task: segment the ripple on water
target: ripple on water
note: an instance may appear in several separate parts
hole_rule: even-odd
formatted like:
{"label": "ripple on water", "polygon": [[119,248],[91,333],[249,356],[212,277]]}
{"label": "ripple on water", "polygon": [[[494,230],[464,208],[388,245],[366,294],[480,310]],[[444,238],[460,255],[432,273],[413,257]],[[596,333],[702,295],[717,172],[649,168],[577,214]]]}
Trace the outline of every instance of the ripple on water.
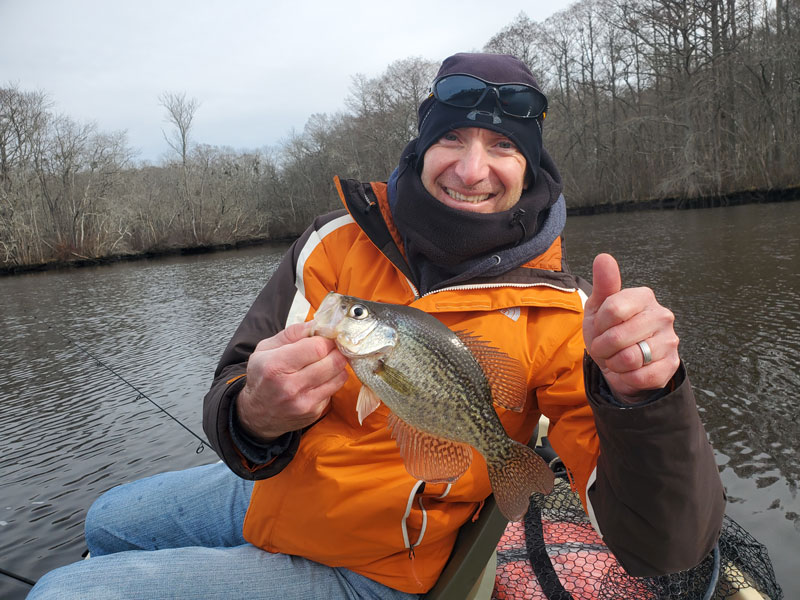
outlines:
{"label": "ripple on water", "polygon": [[[217,461],[211,449],[195,455],[198,441],[60,335],[59,330],[97,356],[197,433],[201,433],[201,404],[220,353],[285,249],[277,247],[3,278],[0,299],[0,365],[0,499],[0,555],[10,558],[4,566],[34,579],[56,566],[78,559],[83,548],[82,522],[90,502],[109,487],[158,472]],[[660,301],[674,311],[682,352],[729,496],[729,513],[768,547],[787,598],[800,597],[800,586],[794,585],[794,552],[800,544],[800,503],[797,496],[800,468],[797,392],[800,387],[800,271],[800,240],[793,225],[800,221],[800,203],[718,209],[569,218],[565,233],[570,264],[575,272],[591,281],[591,260],[598,252],[611,252],[619,261],[625,286],[651,285]]]}
{"label": "ripple on water", "polygon": [[[200,408],[216,362],[239,321],[286,249],[281,247],[171,260],[145,262],[6,278],[0,298],[0,331],[5,342],[0,350],[0,403],[0,495],[3,499],[0,554],[12,558],[3,565],[32,579],[57,566],[78,559],[83,548],[82,525],[90,501],[110,487],[157,472],[217,461],[211,449],[196,455],[198,441],[73,344],[61,337],[60,332],[93,354],[192,429],[202,434]],[[5,597],[5,583],[0,583],[0,596]]]}

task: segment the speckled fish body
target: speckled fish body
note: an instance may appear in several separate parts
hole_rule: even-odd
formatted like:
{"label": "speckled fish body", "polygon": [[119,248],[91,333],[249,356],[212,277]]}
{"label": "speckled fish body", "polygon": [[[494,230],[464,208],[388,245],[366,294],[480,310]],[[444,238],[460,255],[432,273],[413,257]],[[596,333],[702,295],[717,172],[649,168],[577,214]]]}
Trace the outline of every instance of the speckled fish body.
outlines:
{"label": "speckled fish body", "polygon": [[334,339],[363,386],[358,401],[359,420],[363,421],[382,401],[392,410],[388,423],[409,473],[416,478],[431,482],[454,482],[470,467],[473,447],[485,458],[493,491],[501,512],[511,520],[520,520],[527,510],[530,493],[536,491],[547,493],[552,489],[553,473],[533,449],[508,438],[492,403],[519,411],[524,404],[527,392],[525,376],[518,362],[480,339],[463,332],[453,332],[433,316],[413,307],[372,302],[331,292],[323,301],[314,317],[313,333]]}

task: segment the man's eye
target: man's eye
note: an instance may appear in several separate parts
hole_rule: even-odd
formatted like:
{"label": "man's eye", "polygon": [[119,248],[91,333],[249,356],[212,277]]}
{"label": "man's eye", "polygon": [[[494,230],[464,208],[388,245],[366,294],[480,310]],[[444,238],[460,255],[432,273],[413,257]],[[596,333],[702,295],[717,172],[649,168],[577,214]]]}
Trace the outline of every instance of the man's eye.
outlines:
{"label": "man's eye", "polygon": [[508,140],[499,141],[497,145],[501,148],[506,149],[511,149],[515,150],[516,148],[515,144],[512,142]]}
{"label": "man's eye", "polygon": [[448,132],[441,137],[441,140],[446,141],[457,141],[457,138],[458,139],[456,134],[452,132]]}

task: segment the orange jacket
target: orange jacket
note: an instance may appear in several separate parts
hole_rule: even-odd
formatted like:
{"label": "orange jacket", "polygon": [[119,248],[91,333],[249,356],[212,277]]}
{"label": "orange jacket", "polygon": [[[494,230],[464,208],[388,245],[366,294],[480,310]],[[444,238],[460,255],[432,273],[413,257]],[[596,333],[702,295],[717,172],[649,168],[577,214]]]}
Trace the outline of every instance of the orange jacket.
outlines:
{"label": "orange jacket", "polygon": [[447,289],[419,297],[401,258],[402,246],[391,224],[384,185],[336,181],[350,213],[338,212],[321,218],[297,241],[248,314],[221,361],[205,409],[205,428],[221,457],[240,475],[257,479],[243,528],[246,540],[268,551],[299,555],[327,565],[345,567],[394,588],[409,592],[425,592],[435,583],[451,551],[459,527],[473,516],[490,491],[485,463],[476,452],[471,468],[453,484],[423,484],[408,474],[386,424],[387,408],[383,405],[359,425],[355,405],[361,383],[353,375],[332,400],[325,417],[293,439],[289,450],[267,464],[252,464],[237,449],[228,432],[230,403],[241,387],[242,360],[259,340],[291,324],[310,319],[328,291],[384,302],[414,306],[435,316],[453,330],[467,330],[491,342],[522,363],[528,375],[529,399],[522,413],[495,408],[510,437],[527,443],[541,414],[550,418],[549,440],[568,468],[575,487],[587,507],[587,487],[597,465],[600,445],[592,409],[585,390],[582,324],[584,292],[578,289],[579,280],[563,270],[561,240],[531,262],[496,279]]}

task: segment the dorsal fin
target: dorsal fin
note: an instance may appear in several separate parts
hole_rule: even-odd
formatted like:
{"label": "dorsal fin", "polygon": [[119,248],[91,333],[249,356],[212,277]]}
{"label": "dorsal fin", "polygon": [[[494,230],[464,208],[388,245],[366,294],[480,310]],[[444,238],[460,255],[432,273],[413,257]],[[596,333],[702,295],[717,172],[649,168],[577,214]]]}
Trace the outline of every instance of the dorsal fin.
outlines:
{"label": "dorsal fin", "polygon": [[484,340],[467,331],[454,331],[457,336],[471,352],[482,368],[487,378],[492,394],[492,401],[500,407],[519,412],[524,408],[527,396],[527,378],[521,363]]}
{"label": "dorsal fin", "polygon": [[458,479],[470,466],[472,459],[472,448],[467,444],[455,442],[426,433],[408,424],[393,413],[389,413],[388,424],[394,438],[395,438],[407,471],[414,477],[430,483],[451,483]]}

